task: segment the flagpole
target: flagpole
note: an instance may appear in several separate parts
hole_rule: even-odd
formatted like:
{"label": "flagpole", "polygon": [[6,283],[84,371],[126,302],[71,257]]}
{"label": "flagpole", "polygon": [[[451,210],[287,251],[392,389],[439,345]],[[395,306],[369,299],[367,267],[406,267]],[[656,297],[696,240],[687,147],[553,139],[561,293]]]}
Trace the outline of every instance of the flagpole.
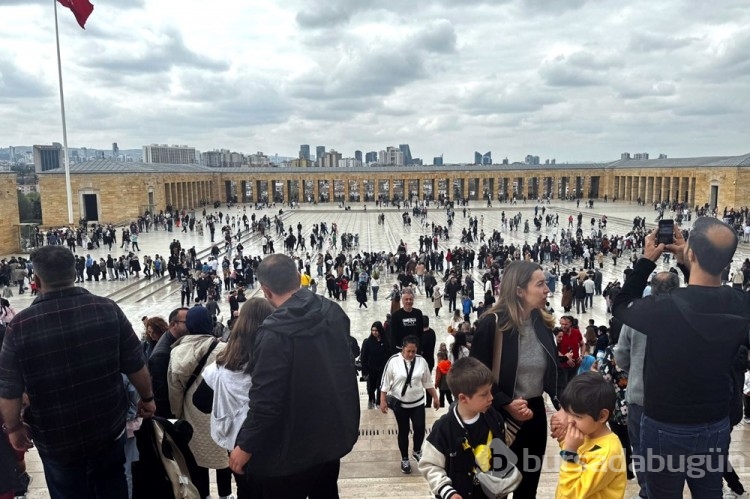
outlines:
{"label": "flagpole", "polygon": [[57,56],[59,87],[61,114],[62,120],[63,142],[64,162],[68,216],[68,223],[72,225],[73,221],[72,190],[71,187],[69,157],[68,151],[67,132],[65,114],[64,96],[61,63],[59,35],[57,8],[57,0],[52,0],[54,7],[55,28]]}

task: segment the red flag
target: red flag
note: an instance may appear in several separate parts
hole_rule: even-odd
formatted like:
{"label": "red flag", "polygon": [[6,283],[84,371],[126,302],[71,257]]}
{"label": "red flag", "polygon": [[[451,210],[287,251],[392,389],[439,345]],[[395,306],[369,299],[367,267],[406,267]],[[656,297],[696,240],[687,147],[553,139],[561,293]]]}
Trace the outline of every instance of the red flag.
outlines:
{"label": "red flag", "polygon": [[88,0],[58,0],[59,3],[65,7],[69,8],[73,13],[79,25],[85,29],[85,24],[88,18],[93,11],[94,7]]}

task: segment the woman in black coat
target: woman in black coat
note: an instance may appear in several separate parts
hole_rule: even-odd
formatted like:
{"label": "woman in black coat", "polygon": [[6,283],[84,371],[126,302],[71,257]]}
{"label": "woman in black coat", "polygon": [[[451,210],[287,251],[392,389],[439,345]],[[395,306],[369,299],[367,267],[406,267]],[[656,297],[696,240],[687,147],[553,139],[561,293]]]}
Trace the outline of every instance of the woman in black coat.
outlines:
{"label": "woman in black coat", "polygon": [[[547,421],[543,392],[548,393],[554,404],[557,399],[556,387],[557,379],[557,350],[552,330],[555,319],[545,311],[548,290],[541,266],[529,261],[515,261],[506,267],[497,303],[481,316],[472,344],[471,356],[476,357],[491,369],[497,378],[493,386],[493,406],[500,411],[506,420],[511,419],[521,425],[515,440],[510,448],[519,456],[519,468],[524,479],[513,495],[514,499],[535,498],[540,476],[547,438]],[[502,334],[502,354],[499,365],[493,371],[493,356],[496,335]]]}
{"label": "woman in black coat", "polygon": [[375,321],[371,327],[371,333],[362,343],[360,358],[362,367],[362,373],[367,379],[368,408],[373,409],[377,408],[380,397],[379,388],[384,368],[390,356],[391,351],[386,341],[384,325],[379,321]]}

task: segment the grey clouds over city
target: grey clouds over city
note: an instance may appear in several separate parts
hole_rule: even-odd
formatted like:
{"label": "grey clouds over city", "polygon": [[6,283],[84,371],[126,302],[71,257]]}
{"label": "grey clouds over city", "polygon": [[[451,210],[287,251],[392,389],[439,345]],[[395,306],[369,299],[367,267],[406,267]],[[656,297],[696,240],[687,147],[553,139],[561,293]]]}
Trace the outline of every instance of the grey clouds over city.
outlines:
{"label": "grey clouds over city", "polygon": [[[200,1],[144,0],[138,1],[92,0],[96,8],[82,31],[68,9],[59,9],[70,146],[137,148],[148,143],[188,144],[202,150],[221,148],[294,157],[301,143],[327,146],[351,157],[355,148],[366,151],[406,142],[427,163],[443,152],[447,163],[473,161],[473,151],[492,151],[496,163],[506,156],[515,161],[530,153],[562,162],[615,160],[625,151],[677,157],[750,153],[750,103],[750,4],[746,1],[639,1],[532,0],[496,1],[464,0],[314,0]],[[0,0],[0,145],[61,142],[52,1]]]}

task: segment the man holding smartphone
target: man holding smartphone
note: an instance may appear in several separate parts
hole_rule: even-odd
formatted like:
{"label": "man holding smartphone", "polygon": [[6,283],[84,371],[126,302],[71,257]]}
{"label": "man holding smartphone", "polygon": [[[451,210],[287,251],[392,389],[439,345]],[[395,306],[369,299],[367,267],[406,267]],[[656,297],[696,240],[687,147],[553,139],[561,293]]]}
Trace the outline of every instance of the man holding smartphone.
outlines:
{"label": "man holding smartphone", "polygon": [[[680,230],[673,230],[673,242],[666,244],[658,241],[658,228],[646,237],[643,257],[634,266],[613,304],[613,315],[648,338],[644,375],[644,403],[641,433],[641,449],[645,459],[648,496],[662,499],[681,498],[685,481],[695,497],[722,497],[722,473],[726,470],[730,428],[729,417],[730,402],[740,394],[734,393],[731,370],[732,361],[741,345],[748,345],[748,330],[750,326],[750,295],[720,284],[722,271],[732,259],[738,243],[737,236],[730,226],[715,218],[702,217],[697,219],[686,243]],[[666,251],[673,253],[689,285],[666,294],[640,298],[658,259]]]}

